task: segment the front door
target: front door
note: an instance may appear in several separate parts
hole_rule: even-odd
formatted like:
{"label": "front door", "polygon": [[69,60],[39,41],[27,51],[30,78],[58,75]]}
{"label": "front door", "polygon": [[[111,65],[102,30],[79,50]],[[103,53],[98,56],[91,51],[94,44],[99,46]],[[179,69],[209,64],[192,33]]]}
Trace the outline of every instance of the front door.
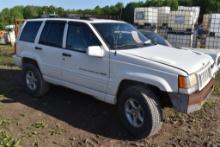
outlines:
{"label": "front door", "polygon": [[87,24],[83,23],[74,22],[70,22],[68,26],[68,29],[66,39],[66,49],[63,53],[64,64],[63,65],[63,78],[66,82],[92,90],[98,91],[99,92],[104,93],[106,92],[106,88],[109,80],[109,57],[107,53],[104,58],[92,57],[87,55],[87,50],[89,46],[102,46],[100,42],[91,29]]}

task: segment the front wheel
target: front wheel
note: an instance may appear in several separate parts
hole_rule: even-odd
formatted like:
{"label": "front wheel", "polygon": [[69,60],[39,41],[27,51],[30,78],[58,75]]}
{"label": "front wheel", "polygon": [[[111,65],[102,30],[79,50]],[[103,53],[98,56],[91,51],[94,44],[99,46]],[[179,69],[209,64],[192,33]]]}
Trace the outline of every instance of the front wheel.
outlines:
{"label": "front wheel", "polygon": [[162,123],[162,111],[159,103],[155,94],[145,87],[141,86],[131,86],[124,90],[120,95],[118,99],[118,109],[120,118],[122,122],[126,128],[131,134],[137,138],[149,137],[154,135],[161,129]]}
{"label": "front wheel", "polygon": [[48,92],[49,88],[49,84],[45,81],[44,80],[40,71],[36,65],[32,64],[25,64],[23,68],[23,81],[25,86],[26,92],[35,97],[39,97],[43,96]]}

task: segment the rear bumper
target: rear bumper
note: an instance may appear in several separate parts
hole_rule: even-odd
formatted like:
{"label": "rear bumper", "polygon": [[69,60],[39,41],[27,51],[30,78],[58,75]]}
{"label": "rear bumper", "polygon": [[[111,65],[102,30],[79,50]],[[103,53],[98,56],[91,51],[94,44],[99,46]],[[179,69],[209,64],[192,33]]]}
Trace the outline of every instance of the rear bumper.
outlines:
{"label": "rear bumper", "polygon": [[211,80],[207,86],[202,90],[191,95],[188,95],[176,93],[169,93],[169,96],[173,105],[173,106],[177,111],[185,113],[189,113],[197,111],[201,109],[206,99],[212,94],[214,87],[214,80]]}
{"label": "rear bumper", "polygon": [[18,55],[13,55],[13,60],[14,62],[17,66],[22,67],[22,58],[17,56]]}

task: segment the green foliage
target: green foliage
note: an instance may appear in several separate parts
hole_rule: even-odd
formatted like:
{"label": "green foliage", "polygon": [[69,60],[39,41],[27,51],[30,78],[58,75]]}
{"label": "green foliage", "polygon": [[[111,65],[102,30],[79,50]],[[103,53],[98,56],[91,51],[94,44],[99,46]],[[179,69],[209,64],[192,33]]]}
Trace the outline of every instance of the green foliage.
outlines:
{"label": "green foliage", "polygon": [[128,22],[133,23],[134,17],[134,9],[137,7],[143,7],[144,5],[144,3],[142,2],[132,2],[128,4],[127,5],[123,10],[122,13],[123,11],[122,15],[122,19]]}
{"label": "green foliage", "polygon": [[39,15],[40,11],[39,7],[32,6],[28,6],[24,8],[23,13],[25,19],[30,18],[37,17]]}
{"label": "green foliage", "polygon": [[32,127],[39,129],[40,128],[46,128],[47,126],[47,124],[43,121],[38,121],[40,122],[36,122],[32,124]]}
{"label": "green foliage", "polygon": [[216,95],[220,95],[220,72],[219,72],[216,77],[215,84],[214,94]]}
{"label": "green foliage", "polygon": [[165,6],[170,6],[172,10],[177,10],[179,4],[178,0],[165,0],[163,4]]}
{"label": "green foliage", "polygon": [[5,131],[0,131],[0,146],[3,147],[21,147],[20,142],[19,140],[16,140],[11,137],[12,136],[7,135]]}
{"label": "green foliage", "polygon": [[11,55],[12,55],[14,51],[13,47],[12,47],[9,45],[0,45],[0,66],[4,65],[7,66],[13,66],[14,64],[13,60]]}

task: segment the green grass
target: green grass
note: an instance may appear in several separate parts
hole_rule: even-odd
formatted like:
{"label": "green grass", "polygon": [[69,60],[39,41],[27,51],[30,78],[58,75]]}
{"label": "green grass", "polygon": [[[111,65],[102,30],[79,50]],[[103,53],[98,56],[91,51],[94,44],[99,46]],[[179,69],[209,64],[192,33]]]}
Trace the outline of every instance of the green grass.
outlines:
{"label": "green grass", "polygon": [[21,147],[20,142],[20,141],[15,139],[10,136],[4,131],[0,131],[0,147]]}
{"label": "green grass", "polygon": [[220,72],[219,72],[215,80],[215,85],[214,94],[216,95],[220,95]]}
{"label": "green grass", "polygon": [[0,65],[5,66],[14,66],[13,59],[12,60],[12,55],[14,51],[13,47],[9,45],[0,45]]}
{"label": "green grass", "polygon": [[47,127],[48,125],[43,121],[39,121],[34,123],[33,122],[32,127],[37,128],[37,129],[42,128],[42,129]]}

